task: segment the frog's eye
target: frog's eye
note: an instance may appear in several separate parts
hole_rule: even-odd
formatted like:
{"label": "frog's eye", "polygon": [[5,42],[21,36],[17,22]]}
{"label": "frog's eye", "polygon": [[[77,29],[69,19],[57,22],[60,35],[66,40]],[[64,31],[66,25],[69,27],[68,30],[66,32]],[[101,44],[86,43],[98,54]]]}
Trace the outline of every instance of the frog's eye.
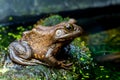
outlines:
{"label": "frog's eye", "polygon": [[64,28],[68,31],[73,31],[74,29],[73,25],[71,24],[67,24]]}
{"label": "frog's eye", "polygon": [[61,36],[62,35],[62,31],[61,30],[57,30],[56,32],[56,36]]}

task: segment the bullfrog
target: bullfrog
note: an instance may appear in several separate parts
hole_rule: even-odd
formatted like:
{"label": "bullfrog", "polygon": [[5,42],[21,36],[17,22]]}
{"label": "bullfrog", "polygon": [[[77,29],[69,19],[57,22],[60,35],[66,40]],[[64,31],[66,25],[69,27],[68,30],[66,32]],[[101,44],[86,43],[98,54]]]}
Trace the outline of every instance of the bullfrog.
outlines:
{"label": "bullfrog", "polygon": [[[9,56],[12,61],[18,64],[25,65],[36,65],[40,64],[48,66],[57,67],[63,68],[66,69],[73,64],[71,63],[65,63],[65,60],[59,60],[54,57],[59,53],[62,48],[63,47],[67,45],[77,37],[81,35],[83,31],[83,29],[79,26],[75,24],[76,22],[76,20],[74,19],[70,19],[67,21],[65,21],[53,26],[49,26],[35,25],[35,27],[31,30],[23,32],[22,38],[11,43],[8,48]],[[60,54],[62,54],[61,52]]]}

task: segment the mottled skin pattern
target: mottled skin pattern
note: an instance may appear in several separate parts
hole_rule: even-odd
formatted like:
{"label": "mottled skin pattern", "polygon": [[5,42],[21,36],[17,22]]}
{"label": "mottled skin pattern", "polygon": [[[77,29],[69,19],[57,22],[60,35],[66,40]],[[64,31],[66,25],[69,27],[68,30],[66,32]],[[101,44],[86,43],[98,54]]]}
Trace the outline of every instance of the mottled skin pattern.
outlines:
{"label": "mottled skin pattern", "polygon": [[71,19],[67,22],[63,22],[54,26],[47,27],[39,25],[36,25],[32,30],[24,32],[23,35],[23,36],[20,40],[12,42],[9,46],[9,51],[10,59],[14,62],[23,65],[34,65],[41,64],[49,66],[58,67],[66,69],[71,65],[71,63],[65,64],[64,62],[66,61],[60,61],[55,58],[55,56],[61,49],[64,45],[68,45],[73,39],[81,35],[82,31],[82,28],[74,23],[77,22],[73,19]]}

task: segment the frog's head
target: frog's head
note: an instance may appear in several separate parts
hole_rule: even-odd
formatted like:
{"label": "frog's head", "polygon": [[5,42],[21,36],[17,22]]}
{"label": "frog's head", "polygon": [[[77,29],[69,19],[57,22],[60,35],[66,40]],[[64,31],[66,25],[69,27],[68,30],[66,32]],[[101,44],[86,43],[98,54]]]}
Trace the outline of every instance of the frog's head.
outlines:
{"label": "frog's head", "polygon": [[61,42],[64,41],[62,42],[72,40],[77,37],[81,35],[83,31],[83,29],[79,26],[75,24],[76,22],[76,20],[72,19],[71,19],[67,22],[63,22],[57,25],[56,26],[54,33],[55,31],[54,36],[55,41],[59,41]]}
{"label": "frog's head", "polygon": [[83,31],[81,27],[75,24],[76,22],[76,20],[74,19],[70,19],[70,20],[65,22],[61,22],[61,23],[54,26],[46,26],[36,25],[34,29],[33,27],[33,31],[36,32],[38,32],[36,33],[43,36],[41,37],[47,41],[52,42],[63,42],[70,41],[77,37],[81,35]]}

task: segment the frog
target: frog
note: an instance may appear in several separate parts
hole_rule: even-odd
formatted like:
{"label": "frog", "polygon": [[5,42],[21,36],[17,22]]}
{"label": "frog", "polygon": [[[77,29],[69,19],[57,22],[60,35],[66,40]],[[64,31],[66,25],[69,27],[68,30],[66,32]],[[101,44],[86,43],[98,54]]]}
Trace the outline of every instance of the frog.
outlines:
{"label": "frog", "polygon": [[[8,48],[9,56],[11,60],[15,63],[22,65],[37,65],[39,64],[53,67],[57,67],[67,69],[73,64],[71,63],[66,63],[66,60],[59,60],[55,57],[60,51],[63,47],[71,43],[75,38],[80,36],[83,32],[83,31],[82,27],[77,25],[75,19],[72,18],[67,21],[64,21],[56,25],[52,26],[45,26],[38,24],[40,25],[35,25],[32,30],[27,31],[23,32],[23,33],[22,37],[18,40],[16,40],[11,43],[10,44]],[[60,54],[62,54],[61,52]]]}

